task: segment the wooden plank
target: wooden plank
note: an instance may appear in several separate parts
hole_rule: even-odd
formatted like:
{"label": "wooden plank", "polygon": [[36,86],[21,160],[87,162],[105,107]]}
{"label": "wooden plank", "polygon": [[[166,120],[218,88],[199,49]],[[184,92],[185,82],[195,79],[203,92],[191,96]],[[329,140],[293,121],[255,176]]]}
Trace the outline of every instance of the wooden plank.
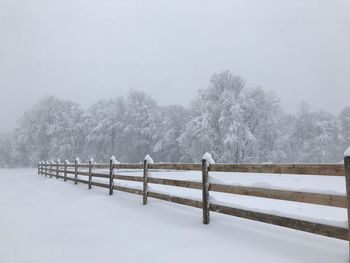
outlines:
{"label": "wooden plank", "polygon": [[195,189],[202,189],[202,184],[201,182],[197,182],[180,180],[167,179],[150,177],[149,176],[148,181],[149,183],[165,185],[180,187]]}
{"label": "wooden plank", "polygon": [[202,170],[201,165],[202,164],[184,163],[180,163],[182,164],[176,163],[152,163],[154,164],[149,164],[149,169],[154,169],[173,170],[187,170],[200,171]]}
{"label": "wooden plank", "polygon": [[345,171],[343,165],[339,164],[211,164],[208,171],[223,172],[229,172],[256,173],[291,174],[314,175],[340,176],[344,176]]}
{"label": "wooden plank", "polygon": [[95,186],[103,188],[109,189],[109,184],[106,184],[98,182],[92,182],[92,185]]}
{"label": "wooden plank", "polygon": [[332,226],[300,220],[289,218],[257,212],[239,209],[216,204],[212,203],[209,210],[224,214],[238,217],[252,220],[266,223],[280,226],[311,233],[344,240],[349,240],[349,233],[348,229]]}
{"label": "wooden plank", "polygon": [[141,195],[143,195],[143,191],[141,190],[129,188],[116,185],[114,187],[115,191],[116,190],[125,192],[135,194],[143,196]]}
{"label": "wooden plank", "polygon": [[174,196],[169,195],[155,192],[149,191],[148,192],[148,197],[154,198],[158,199],[175,203],[189,206],[198,208],[202,208],[202,203],[203,202],[190,199]]}
{"label": "wooden plank", "polygon": [[107,178],[108,179],[109,178],[109,174],[101,173],[92,172],[92,176],[94,177],[103,178]]}
{"label": "wooden plank", "polygon": [[143,163],[118,163],[120,164],[115,164],[115,169],[138,169],[142,170],[143,168]]}
{"label": "wooden plank", "polygon": [[139,182],[143,182],[143,177],[135,176],[130,176],[122,175],[114,174],[114,178],[119,180],[134,181]]}
{"label": "wooden plank", "polygon": [[[77,179],[77,180],[79,183],[88,184],[88,181],[87,180]],[[67,177],[66,180],[75,182],[75,178],[73,178]],[[64,176],[60,175],[58,175],[58,178],[64,179]]]}
{"label": "wooden plank", "polygon": [[93,166],[93,168],[98,169],[109,169],[109,163],[94,163]]}
{"label": "wooden plank", "polygon": [[346,196],[332,195],[312,193],[301,192],[295,191],[279,190],[259,188],[239,186],[230,185],[214,184],[210,184],[209,189],[211,191],[233,194],[241,195],[245,195],[265,198],[282,200],[298,202],[330,206],[336,207],[347,208],[348,205]]}
{"label": "wooden plank", "polygon": [[89,176],[89,172],[78,171],[78,175],[87,176]]}
{"label": "wooden plank", "polygon": [[[254,173],[266,173],[289,174],[321,175],[336,176],[344,176],[344,166],[340,164],[220,164],[211,164],[208,171],[219,172],[231,172]],[[185,170],[202,171],[201,164],[191,163],[156,163],[152,164],[149,164],[149,169],[172,170]],[[124,163],[122,164],[115,164],[115,169],[143,169],[143,163]],[[97,169],[109,169],[109,163],[96,163],[92,166]],[[88,168],[90,164],[86,163],[82,163],[77,166]],[[68,167],[75,167],[74,164],[68,164]],[[53,164],[53,166],[57,166],[57,164]],[[59,164],[59,166],[63,166],[63,164]],[[47,166],[44,163],[43,166]]]}

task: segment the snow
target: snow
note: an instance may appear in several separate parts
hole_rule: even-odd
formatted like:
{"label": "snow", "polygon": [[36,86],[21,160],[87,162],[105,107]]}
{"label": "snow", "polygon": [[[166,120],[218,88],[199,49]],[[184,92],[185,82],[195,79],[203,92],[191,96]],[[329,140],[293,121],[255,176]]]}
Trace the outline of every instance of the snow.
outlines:
{"label": "snow", "polygon": [[81,162],[80,158],[78,157],[74,160],[78,163],[76,164],[80,164]]}
{"label": "snow", "polygon": [[92,163],[94,163],[94,159],[92,158],[91,157],[89,161]]}
{"label": "snow", "polygon": [[350,147],[348,147],[344,154],[344,157],[350,157]]}
{"label": "snow", "polygon": [[203,155],[202,160],[206,160],[208,165],[211,164],[215,164],[215,163],[214,159],[213,159],[211,154],[207,152]]}
{"label": "snow", "polygon": [[[94,187],[89,191],[85,185],[37,175],[36,169],[0,169],[0,262],[52,263],[61,262],[82,262],[86,263],[115,261],[116,257],[123,262],[231,262],[234,255],[235,261],[249,263],[253,262],[318,263],[348,262],[348,242],[270,225],[211,212],[211,221],[209,225],[202,225],[202,210],[175,204],[150,198],[147,205],[143,206],[141,196],[115,191],[113,196],[108,196],[108,189]],[[212,201],[231,205],[254,206],[279,211],[286,208],[285,213],[289,213],[294,209],[293,202],[276,203],[274,207],[272,200],[221,194],[213,196],[211,191]],[[174,187],[150,184],[150,190],[168,193],[183,190],[177,194],[200,199],[201,191]],[[313,217],[323,218],[327,214],[326,220],[343,220],[342,209],[330,210],[319,213],[321,206],[307,205]],[[127,185],[134,182],[116,180],[117,184]],[[233,204],[228,198],[224,199],[224,195],[236,200]],[[179,171],[178,176],[189,174]],[[159,173],[152,172],[152,176],[157,177]]]}
{"label": "snow", "polygon": [[147,163],[153,164],[154,162],[150,155],[146,155],[144,159],[146,162],[147,160]]}
{"label": "snow", "polygon": [[70,164],[69,160],[66,159],[65,162],[65,164]]}
{"label": "snow", "polygon": [[115,156],[113,156],[109,159],[111,160],[113,164],[118,164],[121,162],[118,162]]}

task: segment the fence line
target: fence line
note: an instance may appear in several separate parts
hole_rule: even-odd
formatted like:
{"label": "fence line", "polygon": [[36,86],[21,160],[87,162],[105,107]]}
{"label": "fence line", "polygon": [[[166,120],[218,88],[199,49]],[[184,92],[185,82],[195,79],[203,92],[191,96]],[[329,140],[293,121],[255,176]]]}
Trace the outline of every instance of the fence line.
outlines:
{"label": "fence line", "polygon": [[[346,157],[344,161],[345,165],[339,164],[209,164],[207,160],[203,159],[201,164],[151,163],[146,160],[142,163],[118,163],[111,159],[109,163],[93,163],[90,159],[89,163],[81,163],[76,159],[74,164],[55,162],[39,162],[38,167],[38,174],[59,178],[77,183],[87,184],[89,189],[93,186],[108,189],[109,195],[113,195],[113,190],[121,191],[142,196],[143,204],[146,205],[148,197],[203,209],[203,223],[207,225],[210,221],[210,211],[257,221],[294,229],[343,240],[349,240],[349,233],[350,211],[349,207],[350,193],[350,157]],[[347,208],[348,212],[348,227],[344,228],[330,225],[317,223],[254,211],[240,209],[210,202],[210,192],[217,192],[266,198],[314,204],[334,207]],[[263,173],[292,174],[322,176],[345,176],[347,194],[346,196],[295,191],[270,189],[213,183],[209,181],[210,172],[238,172]],[[202,190],[202,197],[201,201],[156,192],[148,190],[148,183]],[[167,170],[202,171],[202,182],[189,181],[149,177],[149,170]],[[113,180],[123,180],[143,183],[143,190],[115,185]],[[143,170],[143,176],[122,175],[114,172],[115,169]],[[109,179],[109,183],[93,182],[93,177]],[[77,175],[86,176],[87,180],[80,179]],[[79,170],[79,168],[87,168],[88,172]],[[100,170],[101,169],[109,170],[109,174]],[[71,173],[75,178],[66,176]]]}

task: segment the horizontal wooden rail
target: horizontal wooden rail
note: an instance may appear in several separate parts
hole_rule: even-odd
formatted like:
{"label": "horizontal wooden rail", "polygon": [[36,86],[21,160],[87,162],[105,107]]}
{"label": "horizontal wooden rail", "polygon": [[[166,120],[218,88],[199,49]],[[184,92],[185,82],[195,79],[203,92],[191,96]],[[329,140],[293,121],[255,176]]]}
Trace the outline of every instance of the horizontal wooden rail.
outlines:
{"label": "horizontal wooden rail", "polygon": [[292,174],[313,175],[341,176],[344,176],[345,172],[344,169],[344,165],[340,164],[210,164],[209,171],[216,172],[223,172],[262,173]]}
{"label": "horizontal wooden rail", "polygon": [[115,185],[114,188],[116,190],[125,192],[139,195],[143,195],[143,191],[142,190],[130,188],[117,185]]}
{"label": "horizontal wooden rail", "polygon": [[130,176],[122,175],[114,174],[114,179],[125,180],[130,181],[143,182],[143,177],[137,176]]}
{"label": "horizontal wooden rail", "polygon": [[[299,202],[344,208],[347,208],[347,200],[346,196],[322,194],[316,193],[312,193],[296,191],[278,190],[272,189],[258,188],[239,186],[229,185],[215,184],[211,183],[208,190],[212,191],[233,194],[250,196],[281,200]],[[148,177],[148,183],[180,187],[202,190],[202,183],[198,182],[179,180]],[[135,176],[115,175],[115,179],[142,182],[142,177]]]}
{"label": "horizontal wooden rail", "polygon": [[149,169],[155,169],[172,170],[186,170],[201,171],[201,164],[183,163],[152,163],[154,164],[149,164]]}
{"label": "horizontal wooden rail", "polygon": [[92,180],[91,185],[103,188],[109,189],[109,184],[102,183],[98,182],[93,182]]}
{"label": "horizontal wooden rail", "polygon": [[148,197],[150,197],[158,199],[175,203],[189,206],[193,207],[202,208],[202,203],[203,202],[190,199],[180,197],[164,194],[151,191],[148,192]]}
{"label": "horizontal wooden rail", "polygon": [[333,195],[314,193],[302,192],[296,191],[278,190],[272,189],[258,188],[239,186],[230,185],[214,184],[210,184],[209,189],[211,191],[241,195],[260,197],[265,198],[282,200],[298,202],[329,206],[331,206],[343,208],[347,208],[347,200],[346,196]]}
{"label": "horizontal wooden rail", "polygon": [[271,224],[294,229],[315,234],[336,238],[344,240],[349,240],[348,235],[348,229],[344,228],[316,223],[295,219],[279,216],[258,212],[229,207],[212,203],[210,207],[211,211],[233,216],[252,220]]}
{"label": "horizontal wooden rail", "polygon": [[167,179],[150,177],[149,176],[148,181],[149,183],[165,185],[172,186],[188,188],[195,189],[202,189],[202,183],[198,182],[189,181],[179,180]]}
{"label": "horizontal wooden rail", "polygon": [[[209,171],[214,172],[224,172],[255,173],[290,174],[309,175],[343,176],[345,175],[344,165],[340,164],[222,164],[216,163],[218,164],[210,164]],[[149,165],[149,169],[170,170],[186,170],[201,171],[201,164],[189,163],[177,164],[179,163],[154,163]],[[143,164],[139,163],[125,163],[121,164],[114,164],[114,169],[143,169]],[[109,169],[109,163],[94,163],[91,167],[98,169]],[[63,167],[66,165],[64,164],[51,163],[53,164],[40,164],[41,166],[46,167],[52,166],[53,167]],[[88,168],[90,164],[86,163],[78,164],[78,167]],[[74,167],[74,164],[68,164],[67,167]]]}
{"label": "horizontal wooden rail", "polygon": [[105,178],[109,178],[109,175],[104,173],[99,173],[93,172],[91,173],[92,177]]}

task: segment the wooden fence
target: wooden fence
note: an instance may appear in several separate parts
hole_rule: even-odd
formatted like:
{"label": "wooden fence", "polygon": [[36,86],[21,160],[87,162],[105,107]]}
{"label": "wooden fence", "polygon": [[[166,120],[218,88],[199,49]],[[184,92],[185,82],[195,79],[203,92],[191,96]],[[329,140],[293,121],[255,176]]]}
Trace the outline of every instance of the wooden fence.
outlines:
{"label": "wooden fence", "polygon": [[[262,222],[344,240],[349,240],[349,227],[344,228],[330,225],[317,223],[254,211],[240,209],[210,202],[210,192],[217,192],[282,200],[337,207],[348,209],[348,223],[350,216],[349,201],[350,185],[350,157],[346,157],[344,161],[345,165],[339,164],[208,164],[204,158],[200,164],[150,163],[146,160],[141,164],[114,163],[112,159],[107,163],[80,163],[76,160],[74,164],[54,162],[40,162],[38,166],[38,174],[72,181],[76,184],[81,183],[87,184],[89,189],[93,186],[107,188],[110,196],[116,190],[141,195],[143,200],[145,206],[149,197],[203,209],[203,223],[208,224],[210,220],[210,211]],[[209,172],[239,172],[285,174],[324,176],[342,176],[346,185],[346,196],[294,191],[278,190],[221,184],[209,182]],[[148,183],[202,190],[202,200],[200,201],[152,191],[148,190]],[[149,170],[202,171],[202,182],[149,177]],[[143,183],[143,190],[136,189],[115,185],[113,180],[125,180]],[[120,175],[113,170],[116,169],[143,170],[143,176]],[[108,179],[109,183],[93,182],[92,177]],[[86,176],[86,180],[79,179],[77,175]],[[110,173],[101,171],[106,168]],[[66,177],[70,173],[75,177]],[[83,167],[86,171],[82,171],[78,169]]]}

